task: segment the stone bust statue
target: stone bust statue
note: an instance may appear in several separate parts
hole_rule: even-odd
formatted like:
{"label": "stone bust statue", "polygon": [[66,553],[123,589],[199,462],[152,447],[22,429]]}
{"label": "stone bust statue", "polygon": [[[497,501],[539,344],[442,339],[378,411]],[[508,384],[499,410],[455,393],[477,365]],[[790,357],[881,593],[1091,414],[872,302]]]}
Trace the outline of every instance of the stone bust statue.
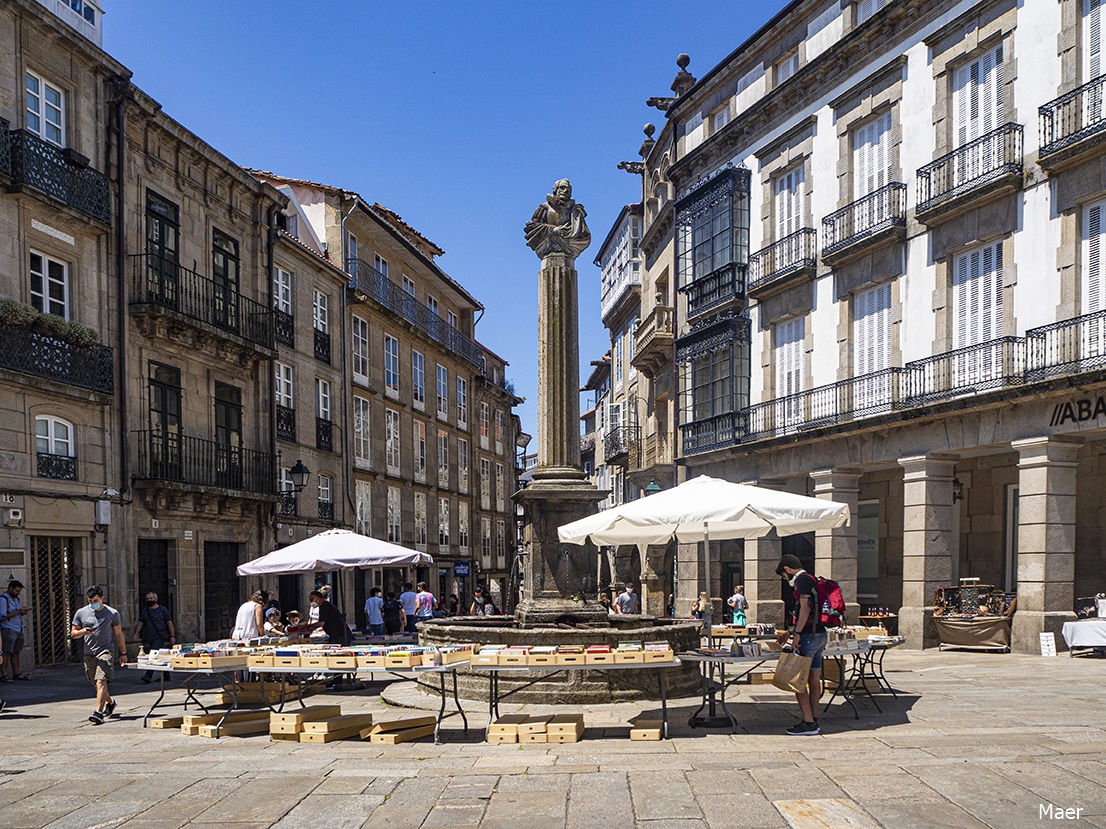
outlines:
{"label": "stone bust statue", "polygon": [[526,244],[542,259],[554,253],[567,254],[574,259],[590,245],[591,235],[585,221],[586,213],[583,207],[572,199],[572,186],[566,178],[556,182],[553,191],[535,211],[531,220],[525,224]]}

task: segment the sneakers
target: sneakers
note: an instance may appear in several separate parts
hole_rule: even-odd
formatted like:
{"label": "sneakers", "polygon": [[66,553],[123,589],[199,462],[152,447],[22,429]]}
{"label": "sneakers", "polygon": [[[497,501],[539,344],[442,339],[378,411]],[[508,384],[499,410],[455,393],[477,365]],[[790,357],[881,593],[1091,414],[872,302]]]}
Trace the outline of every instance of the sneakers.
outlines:
{"label": "sneakers", "polygon": [[0,699],[0,712],[1,714],[4,710],[6,706],[6,702],[2,699]]}
{"label": "sneakers", "polygon": [[141,681],[146,684],[148,684],[152,683],[153,679],[151,676],[144,675],[141,677]]}
{"label": "sneakers", "polygon": [[786,733],[793,736],[811,736],[820,734],[820,729],[817,723],[803,721],[787,729]]}
{"label": "sneakers", "polygon": [[95,725],[100,725],[104,723],[105,717],[103,712],[99,711],[96,711],[87,718],[91,723]]}
{"label": "sneakers", "polygon": [[117,706],[117,702],[113,699],[107,703],[103,712],[105,717],[111,717],[114,713]]}

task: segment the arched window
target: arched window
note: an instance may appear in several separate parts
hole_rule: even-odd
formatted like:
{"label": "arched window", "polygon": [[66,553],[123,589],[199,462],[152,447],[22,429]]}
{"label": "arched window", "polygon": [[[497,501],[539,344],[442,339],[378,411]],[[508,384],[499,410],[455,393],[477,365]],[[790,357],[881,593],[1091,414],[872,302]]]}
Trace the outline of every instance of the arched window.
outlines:
{"label": "arched window", "polygon": [[77,480],[74,438],[74,426],[69,422],[53,416],[40,416],[35,419],[36,439],[37,469],[38,477],[72,480]]}

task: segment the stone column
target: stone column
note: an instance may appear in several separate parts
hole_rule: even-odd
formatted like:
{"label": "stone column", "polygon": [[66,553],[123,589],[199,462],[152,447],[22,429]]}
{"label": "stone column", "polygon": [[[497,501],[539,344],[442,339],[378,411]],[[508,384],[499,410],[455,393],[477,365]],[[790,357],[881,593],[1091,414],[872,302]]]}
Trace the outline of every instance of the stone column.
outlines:
{"label": "stone column", "polygon": [[582,480],[586,478],[581,467],[579,429],[579,367],[577,273],[574,267],[574,257],[563,253],[551,253],[542,259],[538,287],[538,378],[538,420],[537,467],[533,474],[534,479],[548,478]]}
{"label": "stone column", "polygon": [[676,571],[674,575],[677,615],[681,618],[690,618],[699,598],[699,593],[706,590],[705,577],[702,566],[701,545],[677,542],[676,547],[677,554]]}
{"label": "stone column", "polygon": [[939,643],[932,621],[934,591],[949,584],[952,577],[952,551],[954,547],[952,535],[952,484],[956,459],[929,455],[898,459],[904,470],[903,604],[900,613],[900,633],[907,638],[907,647],[931,647]]}
{"label": "stone column", "polygon": [[858,622],[859,606],[857,599],[858,568],[857,559],[857,516],[860,472],[844,469],[823,469],[811,472],[810,476],[814,483],[815,497],[849,505],[850,519],[848,524],[833,529],[817,530],[815,534],[815,547],[816,575],[837,581],[841,588],[846,604],[847,621],[854,624]]}
{"label": "stone column", "polygon": [[667,569],[666,564],[667,553],[669,549],[669,545],[652,545],[647,547],[641,560],[642,564],[639,589],[642,613],[663,618],[667,597],[664,575]]}
{"label": "stone column", "polygon": [[745,594],[749,604],[747,619],[750,623],[772,623],[778,626],[784,622],[784,607],[781,597],[781,577],[774,573],[782,555],[782,545],[780,539],[774,531],[768,535],[757,539],[746,539],[744,563]]}
{"label": "stone column", "polygon": [[1073,619],[1075,562],[1077,444],[1048,437],[1040,437],[1012,442],[1012,446],[1019,454],[1019,515],[1017,561],[1017,609],[1013,619],[1012,650],[1023,653],[1039,653],[1039,633],[1055,632],[1058,646],[1064,646],[1060,634],[1063,622]]}

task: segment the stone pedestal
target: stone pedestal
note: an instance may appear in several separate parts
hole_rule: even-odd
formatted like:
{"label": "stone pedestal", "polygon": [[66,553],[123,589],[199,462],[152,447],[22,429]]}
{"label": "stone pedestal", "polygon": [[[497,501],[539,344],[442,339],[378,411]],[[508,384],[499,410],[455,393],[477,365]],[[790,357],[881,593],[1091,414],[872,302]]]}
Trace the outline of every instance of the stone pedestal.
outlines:
{"label": "stone pedestal", "polygon": [[599,587],[596,578],[596,551],[593,545],[574,545],[561,543],[558,538],[558,527],[594,514],[597,510],[597,502],[606,496],[588,481],[560,480],[536,481],[514,496],[523,507],[527,522],[527,554],[524,560],[523,600],[519,604],[515,615],[523,627],[584,623],[604,626],[608,624],[608,612],[596,600]]}
{"label": "stone pedestal", "polygon": [[1064,622],[1075,618],[1072,609],[1074,605],[1077,444],[1046,437],[1014,441],[1013,448],[1019,452],[1019,514],[1017,560],[1017,610],[1013,618],[1011,646],[1016,653],[1040,653],[1039,633],[1054,632],[1058,646],[1063,647],[1061,629]]}
{"label": "stone pedestal", "polygon": [[642,613],[658,617],[664,617],[668,590],[665,578],[665,574],[670,557],[668,545],[653,545],[646,548],[645,554],[642,558],[642,564],[639,590]]}
{"label": "stone pedestal", "polygon": [[907,640],[907,647],[932,647],[940,643],[933,622],[933,600],[936,589],[951,585],[953,540],[952,533],[954,459],[927,455],[899,459],[904,472],[903,595],[903,606],[900,611],[899,631]]}
{"label": "stone pedestal", "polygon": [[838,581],[846,604],[846,616],[849,623],[857,624],[860,610],[858,601],[857,520],[860,472],[841,469],[825,469],[811,472],[810,476],[814,483],[815,497],[849,505],[850,520],[847,525],[831,529],[817,530],[815,534],[815,575]]}

